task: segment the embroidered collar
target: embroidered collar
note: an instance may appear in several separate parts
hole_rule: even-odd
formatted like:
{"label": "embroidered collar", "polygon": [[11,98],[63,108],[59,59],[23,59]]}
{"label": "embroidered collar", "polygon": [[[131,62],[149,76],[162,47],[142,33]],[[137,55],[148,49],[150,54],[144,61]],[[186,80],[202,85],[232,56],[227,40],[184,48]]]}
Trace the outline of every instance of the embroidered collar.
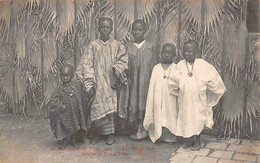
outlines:
{"label": "embroidered collar", "polygon": [[142,42],[138,44],[139,43],[133,43],[138,49],[142,47],[146,40],[143,40]]}

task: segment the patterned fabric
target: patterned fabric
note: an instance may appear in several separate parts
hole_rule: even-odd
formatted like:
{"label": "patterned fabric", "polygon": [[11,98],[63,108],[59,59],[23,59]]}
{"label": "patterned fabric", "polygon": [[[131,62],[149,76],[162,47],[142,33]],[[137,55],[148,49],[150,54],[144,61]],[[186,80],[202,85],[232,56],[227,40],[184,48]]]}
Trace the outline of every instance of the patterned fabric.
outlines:
{"label": "patterned fabric", "polygon": [[[87,127],[86,127],[81,98],[80,90],[79,89],[79,85],[75,82],[74,82],[68,86],[58,86],[54,91],[51,98],[48,107],[49,105],[50,125],[52,130],[55,136],[58,140],[61,140],[66,137],[70,137],[72,134],[81,129],[85,131],[87,131]],[[64,110],[62,109],[65,108]]]}
{"label": "patterned fabric", "polygon": [[117,111],[117,101],[116,90],[114,90],[110,87],[114,84],[114,74],[113,70],[120,74],[128,68],[128,56],[126,53],[125,47],[119,42],[117,40],[111,39],[104,44],[98,39],[91,42],[87,49],[85,50],[76,72],[77,76],[81,79],[84,84],[85,89],[88,91],[91,87],[95,86],[95,97],[91,107],[91,122],[96,121],[101,119],[105,117],[109,114],[111,114]]}
{"label": "patterned fabric", "polygon": [[127,44],[127,48],[129,56],[129,88],[130,92],[129,109],[129,122],[135,122],[139,120],[140,119],[144,119],[146,101],[149,84],[150,77],[152,70],[153,66],[155,65],[157,61],[157,57],[156,56],[153,52],[153,47],[151,43],[147,41],[145,41],[141,48],[138,49],[133,43],[129,43]]}
{"label": "patterned fabric", "polygon": [[102,135],[106,135],[110,134],[115,133],[114,120],[112,119],[113,120],[109,121],[106,123],[102,125],[97,128],[97,132]]}

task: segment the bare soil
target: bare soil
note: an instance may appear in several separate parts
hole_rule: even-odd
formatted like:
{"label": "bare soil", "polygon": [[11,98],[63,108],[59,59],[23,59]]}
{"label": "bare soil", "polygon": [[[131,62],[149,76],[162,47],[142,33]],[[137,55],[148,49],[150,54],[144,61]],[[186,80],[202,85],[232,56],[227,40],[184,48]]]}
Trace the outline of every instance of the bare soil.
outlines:
{"label": "bare soil", "polygon": [[67,146],[65,150],[61,150],[58,148],[58,144],[50,128],[48,119],[38,118],[34,117],[24,118],[18,116],[7,114],[0,114],[0,163],[27,163],[42,162],[47,163],[52,162],[56,163],[63,162],[109,162],[147,162],[151,163],[160,162],[168,162],[172,155],[179,147],[181,143],[169,144],[161,142],[154,144],[148,139],[140,141],[132,141],[128,136],[116,136],[116,143],[112,145],[106,145],[105,141],[101,140],[97,145],[91,145],[88,139],[78,148],[71,146]]}

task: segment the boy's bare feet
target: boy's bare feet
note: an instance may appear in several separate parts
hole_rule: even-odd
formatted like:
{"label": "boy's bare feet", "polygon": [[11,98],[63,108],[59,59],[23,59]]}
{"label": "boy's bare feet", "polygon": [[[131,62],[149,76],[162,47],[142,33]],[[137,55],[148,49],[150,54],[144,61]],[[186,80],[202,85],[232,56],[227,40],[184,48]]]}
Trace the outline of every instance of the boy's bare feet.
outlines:
{"label": "boy's bare feet", "polygon": [[197,151],[200,150],[201,146],[201,144],[196,142],[195,142],[194,146],[190,149],[193,151]]}
{"label": "boy's bare feet", "polygon": [[106,144],[111,145],[115,143],[115,138],[114,134],[109,134],[108,136],[107,134],[106,143]]}
{"label": "boy's bare feet", "polygon": [[68,141],[65,137],[63,140],[59,141],[59,145],[60,143],[59,148],[60,149],[65,149],[68,144]]}
{"label": "boy's bare feet", "polygon": [[139,124],[138,130],[136,134],[130,136],[131,139],[136,140],[140,140],[145,138],[149,136],[148,133],[144,128],[142,124]]}
{"label": "boy's bare feet", "polygon": [[98,134],[94,134],[96,135],[93,135],[90,142],[92,143],[90,144],[96,145],[100,140],[100,135]]}
{"label": "boy's bare feet", "polygon": [[77,148],[80,147],[80,142],[78,141],[75,140],[77,139],[73,139],[69,142],[73,147]]}
{"label": "boy's bare feet", "polygon": [[195,138],[194,137],[195,141],[194,145],[191,150],[193,151],[197,151],[200,150],[201,146],[200,137],[200,135],[196,136],[198,135],[194,136]]}
{"label": "boy's bare feet", "polygon": [[141,131],[143,132],[138,132],[135,134],[130,136],[131,139],[136,140],[140,140],[148,137],[148,135],[147,131]]}
{"label": "boy's bare feet", "polygon": [[187,149],[188,148],[194,146],[194,141],[193,140],[189,140],[189,141],[185,143],[181,146],[183,149]]}
{"label": "boy's bare feet", "polygon": [[65,144],[61,144],[59,147],[59,149],[65,149],[67,145],[68,144],[63,143]]}

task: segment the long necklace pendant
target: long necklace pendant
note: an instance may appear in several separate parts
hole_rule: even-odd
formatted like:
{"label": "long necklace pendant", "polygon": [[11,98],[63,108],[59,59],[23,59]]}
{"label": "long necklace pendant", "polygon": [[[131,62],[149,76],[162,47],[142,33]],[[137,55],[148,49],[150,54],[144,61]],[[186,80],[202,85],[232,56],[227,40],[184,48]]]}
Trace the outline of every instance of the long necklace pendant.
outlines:
{"label": "long necklace pendant", "polygon": [[168,78],[165,74],[163,78],[165,79]]}
{"label": "long necklace pendant", "polygon": [[191,77],[192,77],[193,73],[189,72],[188,71],[188,76]]}

